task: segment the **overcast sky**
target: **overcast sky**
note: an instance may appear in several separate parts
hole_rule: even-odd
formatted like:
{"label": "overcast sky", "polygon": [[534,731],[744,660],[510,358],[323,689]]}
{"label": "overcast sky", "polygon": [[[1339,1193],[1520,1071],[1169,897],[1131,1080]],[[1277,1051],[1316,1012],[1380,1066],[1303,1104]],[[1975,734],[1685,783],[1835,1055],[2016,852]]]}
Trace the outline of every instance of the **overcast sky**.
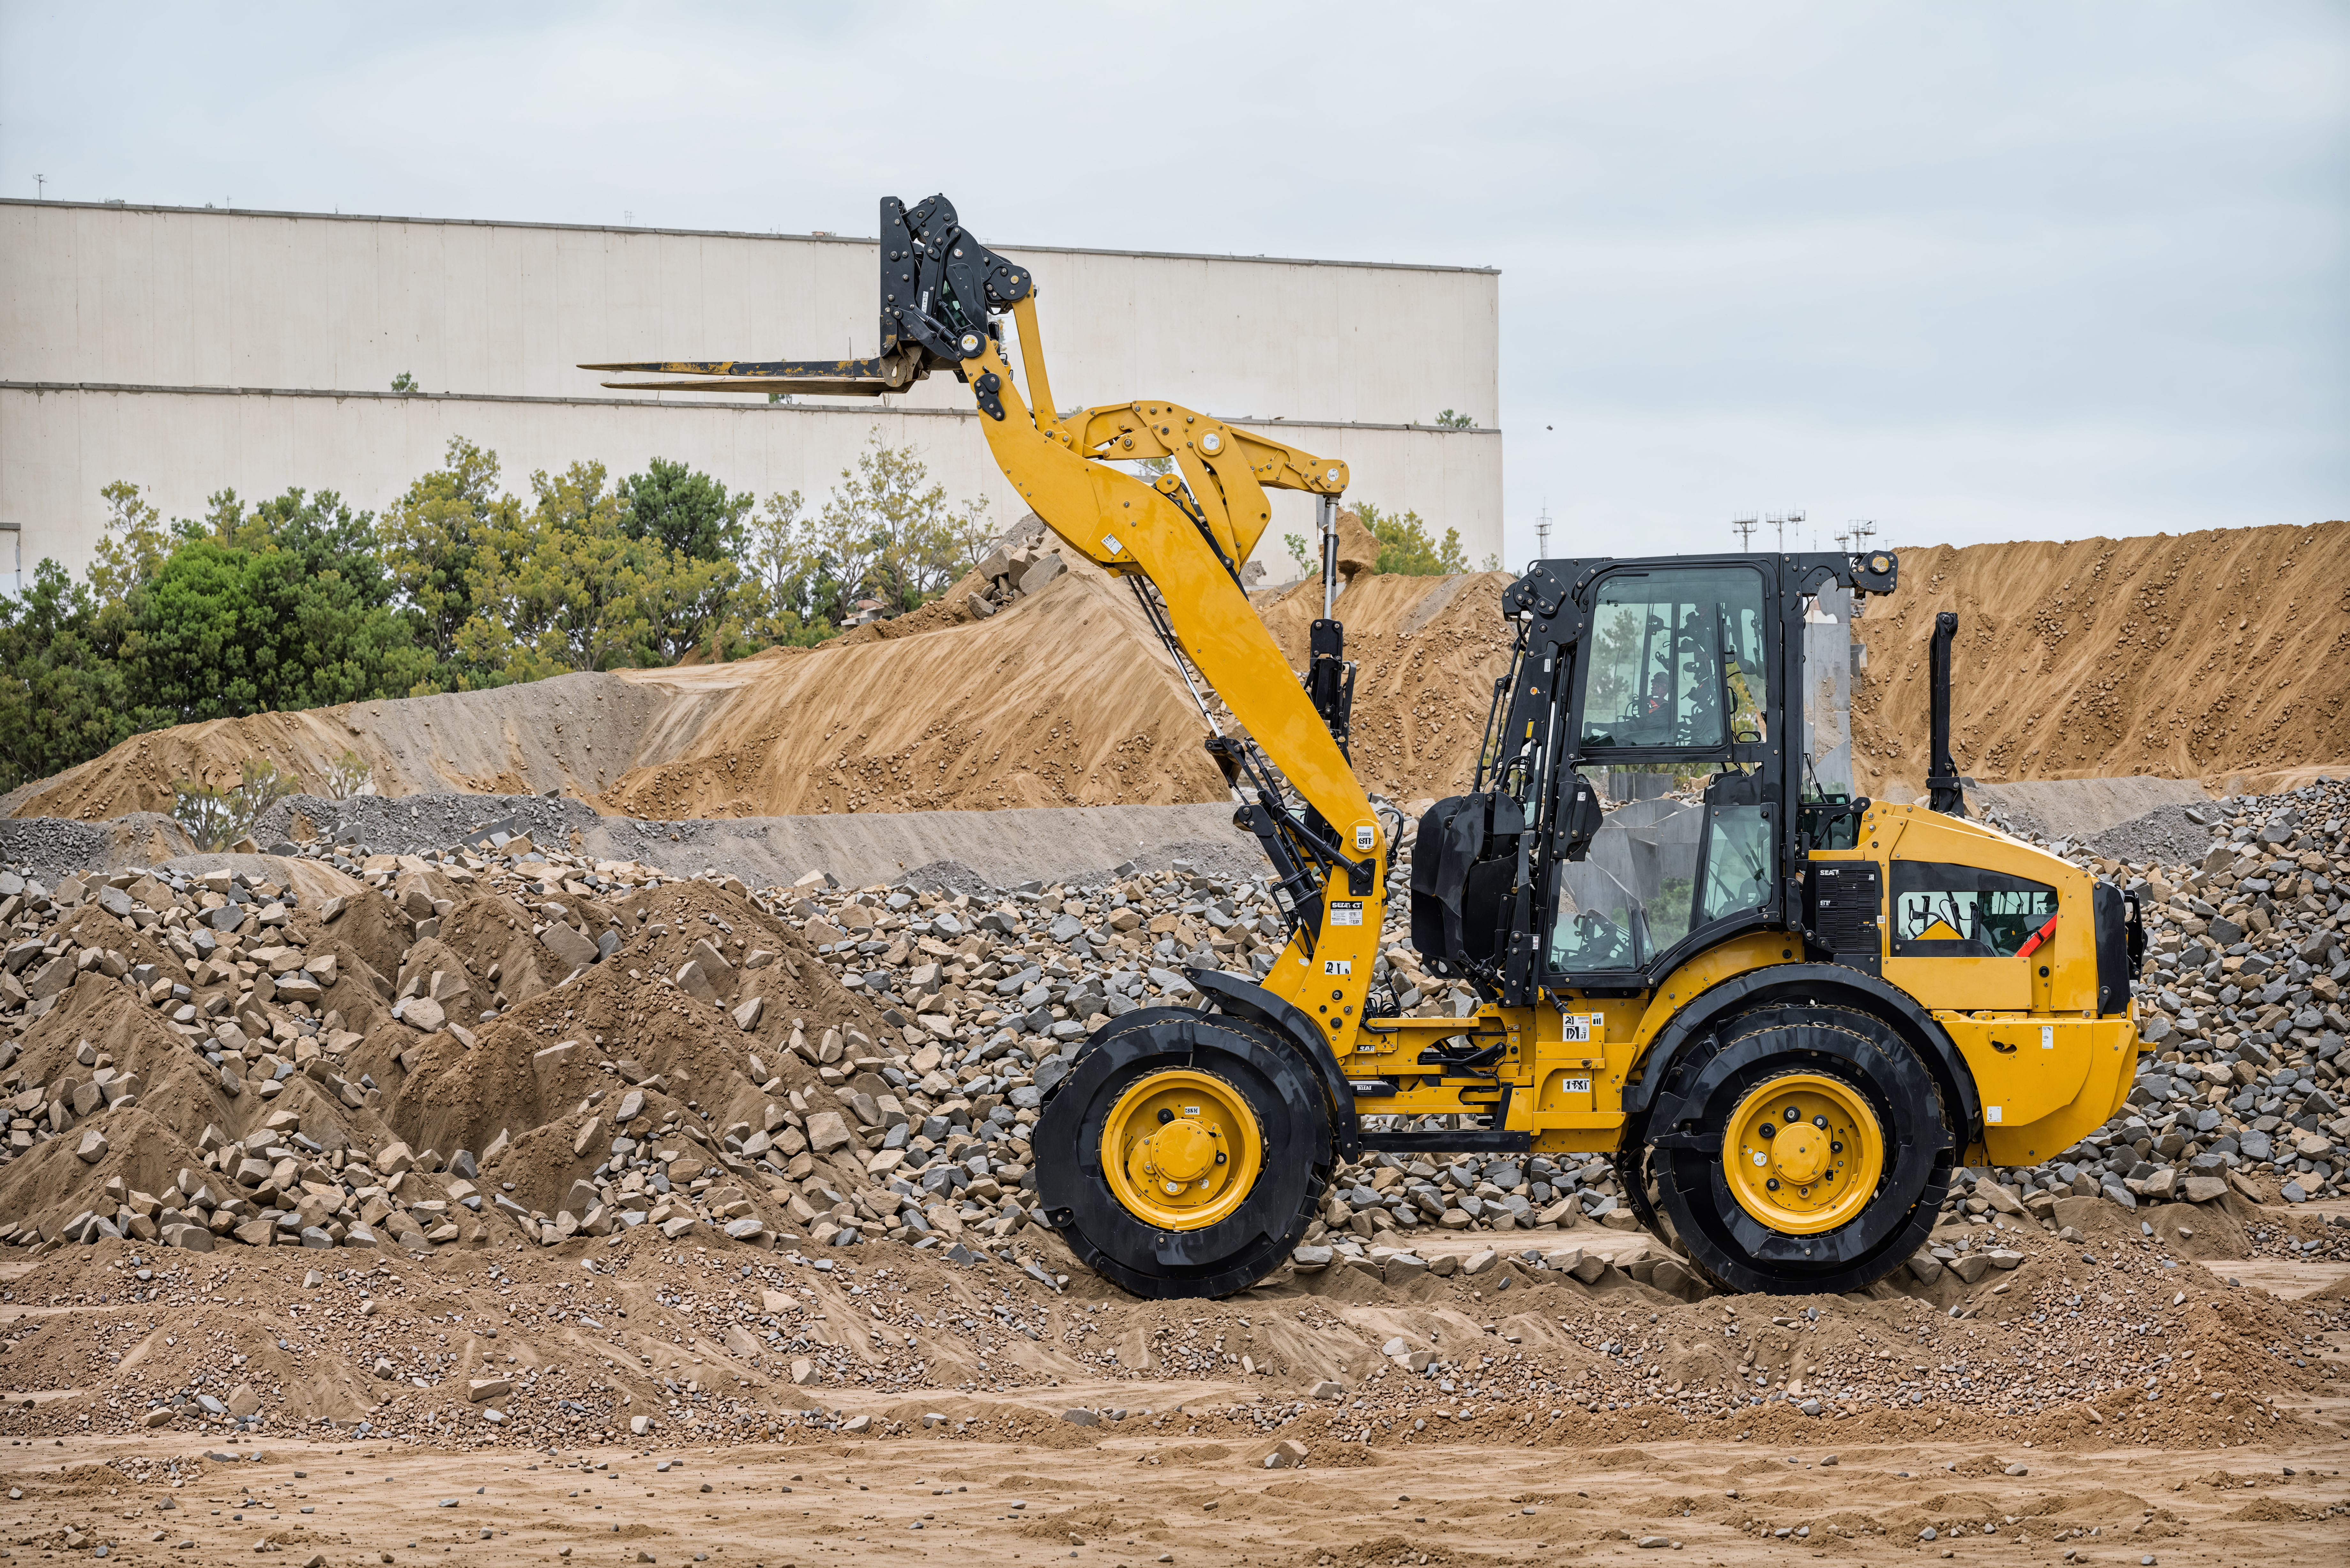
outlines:
{"label": "overcast sky", "polygon": [[1506,431],[1509,554],[1523,561],[1546,504],[1555,555],[1721,547],[1736,514],[1804,509],[1826,535],[1863,516],[1896,544],[2130,534],[2350,517],[2350,4],[1973,3],[1963,5],[1212,5],[1125,11],[1093,5],[88,5],[0,1],[0,192],[166,203],[870,234],[876,196],[946,191],[985,241],[1483,265],[1503,268],[1502,407],[1466,410]]}

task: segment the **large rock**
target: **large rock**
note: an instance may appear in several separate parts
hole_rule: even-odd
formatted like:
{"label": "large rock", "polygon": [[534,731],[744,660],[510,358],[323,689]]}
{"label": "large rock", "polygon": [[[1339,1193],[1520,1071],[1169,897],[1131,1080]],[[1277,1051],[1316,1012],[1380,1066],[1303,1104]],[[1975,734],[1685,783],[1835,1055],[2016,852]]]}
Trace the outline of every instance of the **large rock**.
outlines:
{"label": "large rock", "polygon": [[811,1149],[818,1155],[828,1154],[849,1144],[852,1137],[845,1118],[837,1111],[821,1111],[807,1116],[806,1133]]}
{"label": "large rock", "polygon": [[1989,1272],[1992,1265],[1992,1259],[1985,1253],[1970,1251],[1959,1255],[1948,1267],[1965,1283],[1970,1285],[1977,1283]]}
{"label": "large rock", "polygon": [[712,1004],[718,1003],[719,998],[702,964],[696,961],[690,960],[676,971],[673,980],[676,986],[699,1001]]}
{"label": "large rock", "polygon": [[597,963],[602,956],[596,943],[565,921],[554,920],[539,936],[540,944],[561,964],[569,969],[584,968]]}

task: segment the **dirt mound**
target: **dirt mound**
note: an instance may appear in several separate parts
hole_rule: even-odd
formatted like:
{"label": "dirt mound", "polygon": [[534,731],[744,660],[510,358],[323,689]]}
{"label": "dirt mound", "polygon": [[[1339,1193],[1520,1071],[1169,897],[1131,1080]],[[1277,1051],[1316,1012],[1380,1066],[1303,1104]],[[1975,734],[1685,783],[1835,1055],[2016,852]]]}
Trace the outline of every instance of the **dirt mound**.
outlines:
{"label": "dirt mound", "polygon": [[[924,608],[809,649],[775,649],[739,663],[561,678],[530,686],[197,724],[138,737],[94,761],[0,798],[6,815],[95,820],[171,806],[172,780],[230,781],[247,756],[265,756],[311,794],[327,794],[335,763],[355,754],[380,793],[560,791],[616,813],[669,819],[1221,800],[1191,699],[1124,586],[1081,561],[986,617],[972,607],[979,574]],[[2350,760],[2350,633],[2342,625],[2350,523],[2131,539],[1925,548],[1907,553],[1900,592],[1872,603],[1856,629],[1870,653],[1854,701],[1855,766],[1862,790],[1908,799],[1923,787],[1927,644],[1937,610],[1960,612],[1953,746],[1962,771],[1986,783],[2138,773],[2202,780],[2225,792],[2270,787]],[[1427,578],[1356,575],[1338,603],[1357,674],[1354,754],[1367,786],[1400,801],[1464,789],[1509,637],[1498,612],[1503,574]],[[1258,602],[1293,665],[1302,669],[1320,590],[1311,582]]]}
{"label": "dirt mound", "polygon": [[669,705],[668,694],[603,674],[583,673],[488,691],[361,703],[180,726],[135,737],[94,760],[0,796],[0,815],[96,822],[137,811],[170,812],[173,783],[235,784],[247,759],[265,759],[307,793],[329,795],[337,765],[354,756],[378,794],[397,795],[451,792],[595,794],[639,762],[639,742]]}
{"label": "dirt mound", "polygon": [[1854,755],[1859,790],[1906,800],[1922,792],[1928,736],[1928,649],[1937,612],[1954,609],[1961,618],[1954,653],[1951,746],[1960,772],[1989,782],[2135,774],[2202,779],[2225,794],[2274,786],[2285,773],[2350,761],[2350,522],[2309,526],[2215,530],[2183,535],[1905,549],[1898,592],[1869,602],[1855,634],[1868,646],[1868,667],[1854,691]]}
{"label": "dirt mound", "polygon": [[1204,730],[1191,701],[1127,587],[1082,565],[983,621],[965,620],[924,632],[834,644],[704,670],[632,672],[629,682],[676,693],[676,707],[647,746],[668,759],[633,771],[602,796],[602,805],[642,817],[706,817],[1203,801],[1222,797],[1222,780],[1198,743]]}
{"label": "dirt mound", "polygon": [[[1492,685],[1506,670],[1511,633],[1500,612],[1500,596],[1512,579],[1504,573],[1483,573],[1435,577],[1360,574],[1350,579],[1335,609],[1345,627],[1347,656],[1357,663],[1353,710],[1353,759],[1366,787],[1399,801],[1461,793],[1471,784]],[[1322,610],[1320,584],[1309,579],[1262,607],[1262,614],[1295,668],[1305,669],[1311,626]]]}

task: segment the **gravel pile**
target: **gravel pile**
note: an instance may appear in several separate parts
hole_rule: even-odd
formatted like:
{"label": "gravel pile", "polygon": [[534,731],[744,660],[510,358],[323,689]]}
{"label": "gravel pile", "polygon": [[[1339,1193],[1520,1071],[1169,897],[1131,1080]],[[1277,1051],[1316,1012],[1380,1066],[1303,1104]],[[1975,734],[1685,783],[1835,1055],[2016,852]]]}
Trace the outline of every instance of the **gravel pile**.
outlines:
{"label": "gravel pile", "polygon": [[2083,846],[2096,856],[2126,863],[2175,864],[2199,858],[2209,847],[2210,836],[2209,824],[2214,811],[2168,804],[2144,815],[2086,838]]}
{"label": "gravel pile", "polygon": [[188,846],[187,835],[173,819],[157,813],[139,812],[98,824],[47,817],[0,818],[0,860],[22,874],[56,884],[80,870],[119,860],[122,844],[151,842],[183,848]]}
{"label": "gravel pile", "polygon": [[[2136,993],[2146,1043],[2128,1104],[2104,1128],[2038,1168],[1985,1174],[2026,1201],[2065,1194],[2100,1194],[2124,1206],[2183,1198],[2209,1202],[2233,1184],[2248,1197],[2298,1202],[2344,1190],[2350,1119],[2344,1112],[2344,1043],[2350,1028],[2343,991],[2350,977],[2344,885],[2350,877],[2350,783],[2325,781],[2277,795],[2233,797],[2209,806],[2160,811],[2078,846],[2022,835],[2121,885],[2141,899],[2150,947]],[[2126,861],[2100,847],[2119,843],[2180,845],[2190,828],[2189,854]]]}
{"label": "gravel pile", "polygon": [[[0,1084],[16,1112],[1,1164],[68,1138],[89,1179],[68,1215],[52,1183],[0,1218],[0,1238],[411,1248],[518,1236],[541,1246],[640,1227],[751,1244],[996,1246],[1035,1222],[1029,1127],[1085,1039],[1112,1016],[1197,995],[1188,968],[1267,972],[1288,930],[1263,879],[1185,863],[1000,890],[944,862],[887,887],[836,888],[820,874],[757,893],[719,872],[682,880],[639,861],[599,860],[556,846],[584,807],[535,796],[286,803],[329,836],[255,857],[68,877],[53,889],[13,869],[0,877],[0,922],[15,927],[0,971],[0,1021],[45,1049],[37,1064],[0,1044]],[[2341,1189],[2350,1126],[2336,1097],[2344,1033],[2341,876],[2350,875],[2343,784],[2213,806],[2196,861],[2121,863],[2085,846],[2048,846],[2140,894],[2153,939],[2139,1001],[2149,1053],[2125,1111],[2060,1158],[2029,1169],[1961,1171],[1947,1200],[1950,1218],[1991,1213],[2051,1231],[2058,1198],[2097,1195],[2118,1204],[2311,1198]],[[1338,1170],[1299,1262],[1411,1266],[1414,1233],[1636,1227],[1608,1161],[1539,1156],[1431,1158],[1378,1154]],[[575,1106],[443,1154],[397,1134],[431,1078],[458,1085],[486,1072],[464,1056],[494,1036],[498,1054],[587,1087]],[[157,1190],[107,1168],[108,1116],[139,1106],[161,1075],[181,1101],[164,1112],[195,1158]],[[116,987],[181,1047],[171,1064],[116,1059],[92,1022],[69,1044],[42,1023],[81,983]],[[1422,971],[1396,901],[1374,992],[1417,1016],[1464,1014],[1471,994]],[[538,1183],[486,1180],[484,1168],[525,1139],[567,1174]],[[1660,1249],[1649,1282],[1693,1292],[1694,1277]],[[1920,1278],[1981,1260],[1945,1247],[1912,1263]],[[450,846],[394,853],[402,835],[454,829]],[[238,1100],[234,1115],[195,1114],[196,1094]],[[307,1109],[269,1108],[299,1081]],[[714,1091],[709,1049],[731,1054]]]}
{"label": "gravel pile", "polygon": [[[252,833],[255,844],[279,855],[303,852],[296,840],[344,846],[357,854],[421,855],[463,843],[494,826],[510,835],[532,835],[538,843],[559,845],[610,821],[577,799],[554,795],[495,795],[452,793],[398,795],[360,795],[339,799],[295,794],[275,803],[262,814]],[[308,826],[297,832],[296,816]]]}

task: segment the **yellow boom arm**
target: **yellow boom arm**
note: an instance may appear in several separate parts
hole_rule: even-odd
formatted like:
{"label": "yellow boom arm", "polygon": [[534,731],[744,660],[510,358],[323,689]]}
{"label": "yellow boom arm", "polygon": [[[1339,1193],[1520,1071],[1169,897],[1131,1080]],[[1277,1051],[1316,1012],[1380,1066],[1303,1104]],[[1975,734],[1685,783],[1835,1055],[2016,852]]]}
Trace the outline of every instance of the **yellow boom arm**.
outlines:
{"label": "yellow boom arm", "polygon": [[[881,202],[879,352],[870,359],[655,361],[593,365],[588,369],[702,379],[606,383],[627,389],[803,391],[818,396],[880,395],[904,390],[941,368],[971,386],[995,462],[1031,507],[1067,546],[1116,575],[1141,577],[1157,588],[1161,605],[1143,602],[1170,639],[1214,687],[1245,731],[1245,740],[1217,735],[1209,746],[1243,802],[1243,819],[1271,854],[1295,932],[1262,989],[1295,1006],[1338,1055],[1354,1052],[1385,911],[1385,886],[1393,847],[1331,727],[1248,602],[1239,574],[1270,523],[1269,488],[1336,498],[1347,488],[1347,466],[1170,402],[1133,401],[1055,415],[1037,322],[1032,277],[962,230],[943,196],[908,207],[890,197]],[[1010,315],[1019,334],[1025,397],[1003,351],[1002,319]],[[1149,483],[1114,465],[1162,457],[1175,469]],[[1282,790],[1283,777],[1307,809],[1295,811]]]}
{"label": "yellow boom arm", "polygon": [[[1335,496],[1345,490],[1347,466],[1169,402],[1138,402],[1084,409],[1062,420],[1053,416],[1033,296],[1014,307],[1035,406],[1033,413],[992,338],[962,365],[965,379],[997,400],[1001,411],[983,406],[982,425],[997,464],[1035,512],[1070,547],[1114,574],[1141,576],[1159,589],[1172,638],[1223,700],[1243,728],[1325,825],[1349,867],[1325,867],[1317,919],[1296,932],[1263,986],[1314,1018],[1333,1044],[1351,1043],[1367,989],[1384,914],[1386,872],[1393,846],[1348,763],[1240,584],[1237,574],[1271,519],[1267,486]],[[1178,470],[1149,484],[1111,462],[1170,457]]]}

